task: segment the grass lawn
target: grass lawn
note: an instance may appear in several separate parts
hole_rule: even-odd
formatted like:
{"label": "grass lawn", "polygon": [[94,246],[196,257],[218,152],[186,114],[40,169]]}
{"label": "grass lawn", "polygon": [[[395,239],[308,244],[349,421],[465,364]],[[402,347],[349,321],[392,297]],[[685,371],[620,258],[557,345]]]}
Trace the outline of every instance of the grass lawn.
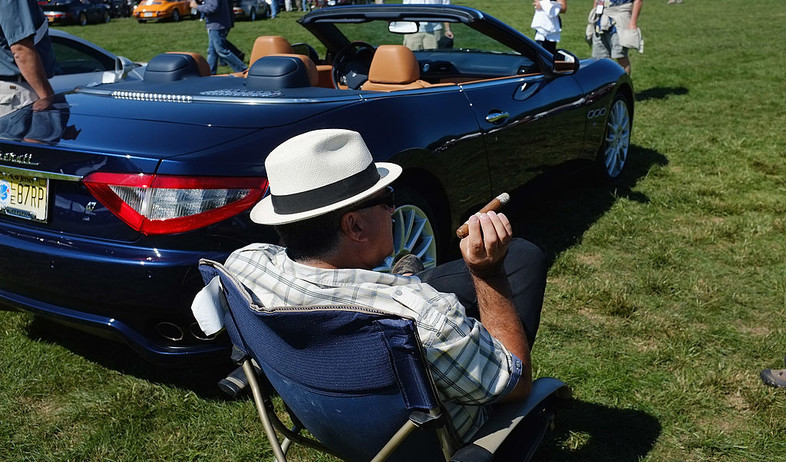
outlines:
{"label": "grass lawn", "polygon": [[[533,356],[535,375],[560,377],[574,388],[575,405],[559,416],[556,430],[538,454],[541,461],[786,461],[786,390],[763,386],[757,374],[764,368],[782,368],[786,351],[786,44],[786,1],[760,0],[746,6],[735,0],[687,0],[675,6],[652,0],[645,2],[640,22],[645,41],[645,53],[632,55],[636,108],[631,158],[625,175],[612,185],[580,180],[511,211],[519,234],[545,246],[551,263],[541,326]],[[0,311],[0,459],[8,461],[89,460],[270,460],[271,455],[250,400],[225,401],[214,385],[222,370],[163,370],[144,364],[124,346],[98,339],[12,311]],[[118,54],[142,62],[163,51],[205,51],[207,37],[202,21],[138,24],[134,19],[113,19],[109,24],[61,27]],[[248,55],[256,35],[282,34],[294,42],[311,41],[294,20],[302,13],[282,13],[278,20],[237,23],[229,38]],[[470,0],[453,2],[477,7],[528,33],[532,9],[528,0]],[[571,0],[565,17],[562,46],[583,58],[591,54],[582,36],[591,0]],[[312,451],[296,450],[294,460],[328,460]]]}

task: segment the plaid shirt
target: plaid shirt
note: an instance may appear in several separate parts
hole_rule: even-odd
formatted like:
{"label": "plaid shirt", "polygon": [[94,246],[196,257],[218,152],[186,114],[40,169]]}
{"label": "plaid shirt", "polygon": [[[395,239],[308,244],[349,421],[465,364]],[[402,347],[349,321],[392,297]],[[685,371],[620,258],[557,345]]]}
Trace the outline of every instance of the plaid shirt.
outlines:
{"label": "plaid shirt", "polygon": [[466,442],[487,418],[487,412],[483,405],[492,403],[511,391],[518,381],[522,368],[521,361],[492,336],[479,321],[465,315],[465,310],[453,293],[440,293],[414,276],[407,277],[356,269],[329,270],[300,264],[287,257],[284,248],[268,244],[253,244],[231,253],[224,266],[232,273],[254,294],[255,302],[267,307],[276,307],[289,305],[304,306],[322,304],[344,304],[370,308],[414,319],[442,402],[447,410],[458,433]]}

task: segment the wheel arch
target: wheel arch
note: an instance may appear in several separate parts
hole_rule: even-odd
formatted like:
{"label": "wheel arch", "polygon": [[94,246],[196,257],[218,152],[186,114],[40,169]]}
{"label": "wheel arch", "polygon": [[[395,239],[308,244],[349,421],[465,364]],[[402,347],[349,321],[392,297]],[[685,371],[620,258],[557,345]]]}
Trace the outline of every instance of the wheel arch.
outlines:
{"label": "wheel arch", "polygon": [[439,245],[437,250],[440,258],[444,258],[448,255],[447,250],[451,241],[450,237],[451,219],[450,208],[446,190],[438,177],[431,172],[421,167],[405,167],[401,175],[394,184],[398,190],[407,191],[401,195],[403,199],[410,194],[425,202],[435,221],[432,225]]}
{"label": "wheel arch", "polygon": [[624,95],[629,103],[629,109],[631,120],[631,130],[635,119],[634,114],[635,109],[634,98],[634,92],[632,86],[627,82],[621,84],[619,89],[616,92]]}

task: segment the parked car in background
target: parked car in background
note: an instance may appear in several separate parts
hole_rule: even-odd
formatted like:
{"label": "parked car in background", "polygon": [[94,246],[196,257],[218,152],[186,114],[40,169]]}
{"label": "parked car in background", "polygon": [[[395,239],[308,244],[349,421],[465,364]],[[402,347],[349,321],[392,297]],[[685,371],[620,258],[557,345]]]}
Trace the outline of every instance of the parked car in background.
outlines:
{"label": "parked car in background", "polygon": [[170,19],[174,22],[178,22],[183,18],[190,17],[192,12],[189,0],[143,0],[134,7],[132,15],[141,23],[145,23],[148,21],[161,21]]}
{"label": "parked car in background", "polygon": [[59,93],[71,90],[79,86],[94,86],[98,84],[118,82],[122,80],[139,80],[143,78],[145,65],[135,63],[124,57],[119,57],[94,44],[74,35],[55,29],[50,29],[49,33],[55,53],[56,60],[55,75],[49,80],[55,91]]}
{"label": "parked car in background", "polygon": [[246,19],[250,21],[254,21],[258,18],[267,18],[270,14],[269,6],[265,0],[233,0],[233,12],[236,19]]}
{"label": "parked car in background", "polygon": [[[268,192],[264,158],[277,144],[315,128],[344,128],[360,132],[376,161],[396,162],[405,169],[395,185],[398,206],[393,215],[394,251],[378,269],[387,272],[398,255],[417,254],[429,268],[456,247],[455,228],[494,196],[546,180],[552,184],[575,169],[592,168],[605,178],[617,178],[626,164],[633,120],[634,94],[631,78],[613,60],[581,60],[564,49],[553,55],[520,32],[485,13],[468,7],[388,4],[317,9],[297,19],[324,51],[323,56],[307,43],[290,45],[281,37],[263,37],[254,43],[287,45],[252,62],[246,77],[206,76],[192,54],[163,54],[150,59],[143,80],[81,87],[66,94],[53,115],[68,121],[62,136],[49,129],[45,143],[0,130],[0,304],[48,317],[66,324],[121,339],[150,361],[168,363],[228,357],[226,336],[208,337],[198,328],[189,306],[203,284],[197,265],[199,258],[223,261],[230,252],[252,242],[277,242],[275,230],[250,222],[249,209]],[[453,47],[413,51],[401,46],[403,35],[417,32],[421,22],[450,23],[455,35]]]}
{"label": "parked car in background", "polygon": [[101,0],[39,0],[39,4],[50,24],[76,24],[84,26],[90,23],[96,23],[109,22],[111,17],[111,8]]}
{"label": "parked car in background", "polygon": [[127,0],[104,0],[102,1],[110,7],[110,13],[112,17],[129,17],[131,14],[132,8]]}

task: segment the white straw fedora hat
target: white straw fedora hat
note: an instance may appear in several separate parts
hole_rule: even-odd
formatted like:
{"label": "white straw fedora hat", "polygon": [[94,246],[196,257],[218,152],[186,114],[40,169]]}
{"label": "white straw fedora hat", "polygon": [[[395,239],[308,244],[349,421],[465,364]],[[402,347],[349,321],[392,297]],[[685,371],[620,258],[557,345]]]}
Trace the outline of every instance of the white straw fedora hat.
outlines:
{"label": "white straw fedora hat", "polygon": [[341,208],[363,200],[392,183],[402,172],[401,167],[395,164],[382,162],[374,163],[372,156],[359,133],[342,129],[322,129],[308,132],[291,138],[274,149],[266,159],[265,166],[271,192],[253,208],[250,215],[253,222],[268,225],[280,225],[312,218]]}

